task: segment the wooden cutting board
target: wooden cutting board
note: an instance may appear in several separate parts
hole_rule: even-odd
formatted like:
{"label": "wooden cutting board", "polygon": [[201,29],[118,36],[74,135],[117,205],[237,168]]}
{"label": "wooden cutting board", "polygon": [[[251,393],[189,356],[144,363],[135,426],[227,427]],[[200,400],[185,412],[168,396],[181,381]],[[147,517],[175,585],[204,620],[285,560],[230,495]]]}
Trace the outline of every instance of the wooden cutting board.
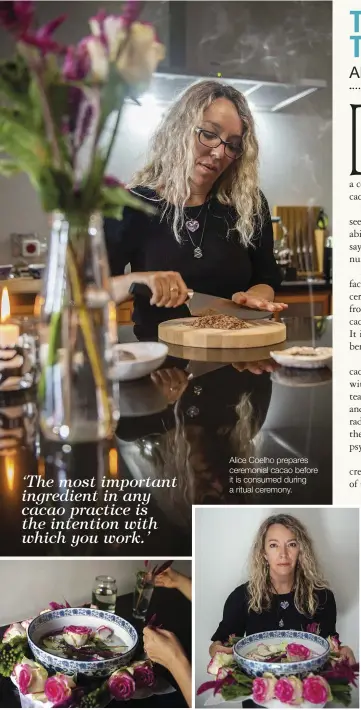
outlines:
{"label": "wooden cutting board", "polygon": [[158,334],[160,339],[167,343],[178,345],[202,348],[251,348],[267,346],[282,342],[286,339],[286,326],[282,323],[262,320],[248,321],[251,327],[237,330],[225,330],[206,328],[195,328],[190,325],[192,318],[176,319],[161,323],[158,327]]}

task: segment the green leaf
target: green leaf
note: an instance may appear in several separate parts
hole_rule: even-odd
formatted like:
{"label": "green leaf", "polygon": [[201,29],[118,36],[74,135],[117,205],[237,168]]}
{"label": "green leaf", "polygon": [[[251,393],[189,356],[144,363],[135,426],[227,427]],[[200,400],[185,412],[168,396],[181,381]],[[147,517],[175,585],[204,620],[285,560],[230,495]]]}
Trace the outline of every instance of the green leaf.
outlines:
{"label": "green leaf", "polygon": [[45,212],[51,212],[60,207],[60,199],[59,190],[53,177],[51,171],[47,167],[41,170],[39,177],[39,181],[40,197],[43,208]]}
{"label": "green leaf", "polygon": [[236,684],[234,685],[228,685],[223,686],[221,690],[221,694],[225,701],[226,700],[234,700],[239,697],[244,696],[248,694],[247,691],[245,693],[245,689],[240,686]]}
{"label": "green leaf", "polygon": [[32,79],[29,88],[29,97],[31,108],[31,121],[34,128],[37,133],[44,125],[43,114],[41,106],[41,100],[39,95],[39,91],[37,83],[34,79]]}
{"label": "green leaf", "polygon": [[137,210],[142,211],[150,215],[157,214],[157,209],[147,204],[142,200],[136,197],[127,190],[121,187],[113,187],[101,186],[101,198],[105,204],[114,205],[127,206]]}
{"label": "green leaf", "polygon": [[53,120],[59,132],[62,128],[62,120],[63,116],[67,115],[69,111],[69,93],[71,88],[68,84],[53,83],[48,86],[46,92],[51,110]]}
{"label": "green leaf", "polygon": [[233,669],[235,670],[232,670],[232,675],[238,682],[243,684],[245,685],[249,685],[249,687],[252,687],[252,682],[250,678],[245,674],[241,671],[237,669]]}
{"label": "green leaf", "polygon": [[10,177],[21,172],[22,172],[22,169],[19,165],[19,164],[11,160],[5,159],[0,159],[0,173],[1,175],[6,177]]}
{"label": "green leaf", "polygon": [[101,213],[102,213],[104,217],[115,218],[113,219],[121,220],[123,217],[123,206],[105,205],[101,208]]}
{"label": "green leaf", "polygon": [[65,172],[48,167],[44,167],[41,171],[39,177],[40,196],[43,208],[45,212],[50,212],[57,209],[63,210],[66,212],[71,212],[74,200],[73,195],[73,187],[71,179]]}
{"label": "green leaf", "polygon": [[120,80],[119,73],[113,64],[110,64],[108,79],[102,90],[101,104],[102,108],[102,127],[112,111],[118,111],[122,109],[127,93],[127,88],[123,81]]}
{"label": "green leaf", "polygon": [[26,63],[21,55],[17,54],[13,59],[0,62],[0,94],[23,111],[28,109],[28,89],[30,81],[30,72]]}

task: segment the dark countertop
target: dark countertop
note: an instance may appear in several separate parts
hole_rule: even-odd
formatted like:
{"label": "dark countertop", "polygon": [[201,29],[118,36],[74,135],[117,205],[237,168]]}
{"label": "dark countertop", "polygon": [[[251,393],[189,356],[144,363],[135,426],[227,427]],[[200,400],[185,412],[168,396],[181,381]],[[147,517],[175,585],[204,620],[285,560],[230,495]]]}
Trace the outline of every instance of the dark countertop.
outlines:
{"label": "dark countertop", "polygon": [[[191,603],[177,590],[156,587],[153,593],[148,612],[147,621],[156,613],[156,624],[174,633],[180,641],[189,660],[191,660]],[[177,690],[173,693],[162,695],[153,695],[146,699],[121,702],[113,700],[108,707],[173,708],[188,707],[175,681],[163,666],[155,666],[157,676],[164,678]],[[143,622],[132,618],[132,593],[117,597],[115,613],[129,621],[137,629],[139,636],[139,643],[136,654],[133,660],[141,660],[143,651],[142,638]],[[0,676],[0,708],[20,708],[20,702],[18,694],[11,680]],[[0,639],[4,632],[8,625],[0,627]],[[81,679],[85,686],[91,682],[87,679]]]}
{"label": "dark countertop", "polygon": [[[150,378],[120,384],[121,416],[113,442],[67,446],[42,441],[38,436],[32,449],[19,451],[13,461],[14,471],[5,456],[0,456],[0,555],[5,556],[106,556],[179,557],[191,555],[191,504],[302,505],[332,504],[332,378],[331,370],[301,371],[277,370],[268,373],[260,369],[269,358],[269,348],[231,351],[184,349],[172,347],[156,383]],[[104,505],[102,482],[127,486],[125,493],[141,492],[132,486],[139,480],[151,487],[140,489],[151,494],[146,517],[137,500],[125,502],[118,497],[117,506],[129,506],[132,525],[126,532],[124,516],[109,509],[95,516],[99,525],[109,526],[110,521],[118,521],[119,528],[115,535],[129,535],[109,543],[104,543],[104,535],[112,534],[112,530],[84,531],[92,539],[71,545],[72,534],[83,535],[83,530],[50,530],[52,518],[67,523],[71,513],[76,521],[92,520],[94,503],[56,502],[53,510],[45,506],[43,515],[33,520],[45,522],[43,531],[22,530],[23,492],[27,485],[26,474],[39,474],[37,482],[54,480],[52,491],[64,492],[60,481],[82,479],[82,486],[75,491],[88,493],[92,484],[101,496],[96,505]],[[289,344],[331,346],[332,317],[322,318],[285,318]],[[249,459],[253,456],[275,460],[275,468],[282,469],[271,483],[263,483],[264,472],[259,473],[259,481],[252,487],[230,479],[230,467],[250,466]],[[135,339],[131,326],[122,326],[119,339],[124,342]],[[42,533],[42,541],[22,542],[22,534],[35,536]],[[284,463],[284,459],[307,459],[308,463]],[[318,472],[302,472],[305,465]],[[173,487],[159,487],[162,480],[168,485]],[[245,459],[246,463],[237,463],[237,457]],[[50,490],[37,487],[36,492]],[[277,467],[277,457],[283,460]]]}

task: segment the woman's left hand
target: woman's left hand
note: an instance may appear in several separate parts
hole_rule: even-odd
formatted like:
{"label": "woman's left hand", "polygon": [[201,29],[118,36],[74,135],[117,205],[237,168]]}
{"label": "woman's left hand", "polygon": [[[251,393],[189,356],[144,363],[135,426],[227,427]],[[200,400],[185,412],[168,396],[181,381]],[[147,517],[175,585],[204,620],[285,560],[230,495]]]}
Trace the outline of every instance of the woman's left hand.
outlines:
{"label": "woman's left hand", "polygon": [[352,665],[356,663],[356,661],[355,657],[351,648],[347,646],[341,646],[339,650],[339,652],[341,659],[346,660]]}
{"label": "woman's left hand", "polygon": [[239,305],[244,306],[248,308],[253,309],[264,311],[276,312],[284,310],[288,308],[288,305],[284,303],[276,303],[260,297],[254,296],[245,292],[238,292],[232,295],[232,300]]}

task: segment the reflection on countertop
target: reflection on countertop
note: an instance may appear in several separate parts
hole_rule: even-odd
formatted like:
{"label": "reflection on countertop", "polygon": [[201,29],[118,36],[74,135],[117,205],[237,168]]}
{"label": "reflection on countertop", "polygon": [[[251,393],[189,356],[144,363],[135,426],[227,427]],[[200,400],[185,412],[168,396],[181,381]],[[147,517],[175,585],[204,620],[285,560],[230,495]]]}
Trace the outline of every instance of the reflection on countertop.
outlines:
{"label": "reflection on countertop", "polygon": [[[191,554],[191,504],[304,505],[332,504],[332,373],[329,369],[312,372],[290,371],[278,367],[264,349],[257,359],[253,351],[239,351],[237,359],[232,351],[226,361],[219,361],[219,350],[204,358],[189,360],[181,353],[170,354],[160,370],[141,380],[119,384],[121,416],[113,440],[99,444],[61,445],[42,441],[38,434],[32,446],[0,458],[0,555],[59,555],[186,556]],[[97,529],[90,541],[71,546],[70,532],[64,532],[66,539],[51,537],[46,545],[35,541],[22,545],[22,523],[23,493],[30,479],[23,478],[34,473],[43,481],[54,480],[53,492],[64,492],[64,481],[82,480],[75,492],[89,492],[91,484],[98,493],[98,506],[104,506],[104,481],[122,482],[125,491],[140,491],[139,482],[150,495],[147,518],[157,522],[157,529],[143,530],[138,500],[125,503],[132,509],[128,517],[140,527],[133,530],[126,542],[104,543],[104,530]],[[331,346],[332,317],[309,319],[283,319],[287,326],[288,344]],[[230,485],[230,469],[239,465],[252,468],[256,460],[293,460],[293,464],[279,464],[278,485],[260,485],[261,493],[247,485]],[[44,502],[42,514],[34,522],[44,522],[41,533],[50,532],[51,519],[67,521],[72,516],[78,523],[81,538],[81,521],[91,519],[94,502],[60,501],[51,509],[51,502]],[[319,470],[306,477],[297,472],[294,463],[297,459],[307,459],[309,468]],[[109,508],[95,516],[99,526],[121,516]],[[131,326],[122,326],[119,333],[120,342],[128,342],[135,339]],[[49,490],[33,484],[35,492]],[[293,480],[292,486],[285,483],[285,476]],[[144,542],[135,541],[138,533]],[[35,527],[26,532],[34,535]]]}

